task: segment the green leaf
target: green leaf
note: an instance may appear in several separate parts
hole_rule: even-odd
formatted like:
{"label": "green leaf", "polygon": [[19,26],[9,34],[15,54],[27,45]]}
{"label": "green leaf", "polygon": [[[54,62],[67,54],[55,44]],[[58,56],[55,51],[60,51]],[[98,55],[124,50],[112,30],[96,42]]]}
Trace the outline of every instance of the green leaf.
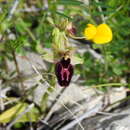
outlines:
{"label": "green leaf", "polygon": [[113,9],[111,6],[107,5],[103,2],[97,2],[93,1],[91,4],[95,6],[101,6],[99,7],[109,8]]}
{"label": "green leaf", "polygon": [[3,32],[7,30],[7,27],[8,29],[11,25],[11,22],[6,20],[5,20],[1,23],[0,24],[0,32]]}
{"label": "green leaf", "polygon": [[113,72],[117,75],[121,75],[123,70],[123,67],[122,66],[117,64],[118,65],[114,65],[113,70]]}
{"label": "green leaf", "polygon": [[98,11],[92,12],[92,15],[96,16],[100,16],[101,14],[108,15],[115,12],[115,10],[111,10],[113,11],[108,11],[96,12]]}
{"label": "green leaf", "polygon": [[[1,114],[0,115],[0,123],[7,123],[13,120],[20,114],[26,110],[29,105],[30,104],[19,102],[21,103],[19,103],[12,107],[8,109],[4,112]],[[17,122],[24,122],[33,121],[31,122],[38,120],[39,114],[39,112],[34,106],[30,111],[24,114],[21,118],[16,121]]]}
{"label": "green leaf", "polygon": [[121,70],[117,68],[113,68],[114,73],[118,75],[121,75],[122,73],[122,71]]}
{"label": "green leaf", "polygon": [[75,5],[79,6],[85,4],[83,2],[76,0],[58,0],[57,4],[70,5]]}
{"label": "green leaf", "polygon": [[18,31],[19,32],[23,34],[25,31],[26,33],[26,28],[27,28],[32,25],[28,22],[25,22],[23,19],[19,18],[16,22],[15,20],[15,24],[14,22],[16,28]]}
{"label": "green leaf", "polygon": [[42,56],[43,59],[48,62],[53,63],[54,63],[54,55],[52,51],[44,50],[44,54]]}
{"label": "green leaf", "polygon": [[51,17],[47,17],[47,21],[52,25],[54,25],[54,22],[52,18]]}
{"label": "green leaf", "polygon": [[14,128],[18,129],[22,128],[22,123],[15,123],[14,126]]}
{"label": "green leaf", "polygon": [[83,62],[83,58],[78,57],[77,55],[73,55],[71,58],[71,63],[74,65],[79,64],[83,64],[84,60]]}
{"label": "green leaf", "polygon": [[4,44],[5,43],[1,43],[0,46],[0,51],[3,51],[5,49]]}
{"label": "green leaf", "polygon": [[72,18],[68,16],[61,12],[56,11],[56,15],[57,14],[65,18],[68,18],[71,22],[73,19]]}
{"label": "green leaf", "polygon": [[25,43],[25,38],[22,36],[14,40],[9,40],[5,43],[5,47],[8,52],[15,50],[17,51],[17,50],[22,48],[20,47],[23,47]]}

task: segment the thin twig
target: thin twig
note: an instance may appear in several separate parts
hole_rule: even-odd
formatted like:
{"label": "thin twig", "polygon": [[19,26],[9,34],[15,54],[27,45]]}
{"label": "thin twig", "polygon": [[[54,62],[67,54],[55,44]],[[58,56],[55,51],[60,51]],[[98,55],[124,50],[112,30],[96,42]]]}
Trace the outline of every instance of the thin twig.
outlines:
{"label": "thin twig", "polygon": [[15,51],[12,52],[12,53],[15,65],[18,76],[20,76],[20,72],[18,64],[16,57]]}
{"label": "thin twig", "polygon": [[[81,123],[80,123],[81,122],[76,119],[78,118],[67,106],[58,99],[56,99],[58,103],[60,103],[70,114],[74,117],[77,122],[78,125],[79,123],[79,126],[80,126],[82,130],[84,130],[84,129]],[[50,96],[51,94],[51,93],[47,91],[46,91]]]}
{"label": "thin twig", "polygon": [[47,122],[51,116],[54,111],[54,110],[57,105],[57,98],[59,101],[62,94],[63,94],[66,88],[63,88],[56,97],[54,101],[50,107],[51,109],[50,110],[44,119],[45,122]]}
{"label": "thin twig", "polygon": [[[97,97],[96,94],[93,98],[93,95],[88,101],[84,100],[83,103],[84,101],[84,108],[82,109],[81,107],[77,107],[75,106],[70,108],[71,112],[72,110],[74,115],[75,114],[79,117],[81,115],[81,111],[83,113],[91,109],[90,107],[88,110],[88,107],[86,108],[87,105],[91,103],[89,102],[93,102]],[[50,126],[52,127],[56,124],[64,120],[71,119],[73,119],[69,113],[67,113],[67,111],[63,113],[56,117],[50,121],[49,122]],[[102,103],[102,100],[101,101]]]}
{"label": "thin twig", "polygon": [[33,7],[30,8],[18,9],[17,12],[22,12],[20,13],[24,12],[31,13],[31,12],[35,12],[44,11],[48,9],[44,7],[42,8],[37,8],[33,6]]}
{"label": "thin twig", "polygon": [[[119,116],[120,114],[120,116],[125,114],[121,113],[114,113],[102,112],[96,112],[99,114],[107,116]],[[129,115],[130,115],[130,114],[126,114]]]}
{"label": "thin twig", "polygon": [[[63,94],[66,89],[67,88],[63,88],[58,94],[56,97],[55,101],[54,102],[50,108],[51,108],[50,112],[48,113],[44,120],[45,121],[47,122],[50,117],[52,114],[56,105],[57,105],[57,99],[60,100],[60,98]],[[79,107],[81,108],[79,109],[83,109],[83,106],[77,102],[73,100],[71,100],[73,103]],[[55,92],[57,92],[55,88],[51,87]]]}
{"label": "thin twig", "polygon": [[4,94],[2,93],[2,89],[1,80],[0,82],[0,112],[2,110],[3,112],[4,108],[4,105],[3,96],[6,96],[1,94]]}
{"label": "thin twig", "polygon": [[7,20],[10,20],[12,17],[20,1],[21,0],[14,0],[14,2],[11,9],[10,10],[9,14],[8,15]]}
{"label": "thin twig", "polygon": [[[101,7],[99,5],[98,8],[99,12],[101,12],[102,13],[101,16],[102,21],[105,23],[105,18],[103,14],[102,12],[103,12]],[[99,3],[99,0],[94,0],[98,3]]]}
{"label": "thin twig", "polygon": [[48,9],[48,0],[43,0],[44,3],[43,8]]}
{"label": "thin twig", "polygon": [[[59,122],[64,121],[62,120],[72,119],[72,115],[71,117],[70,113],[67,112],[69,111],[65,111],[65,112],[56,117],[54,117],[56,118],[50,121],[49,122],[50,126],[54,126],[53,125],[58,123]],[[72,113],[77,115],[77,113],[81,113],[81,111],[84,112],[82,111],[86,111],[86,107],[85,106],[83,110],[81,107],[75,107],[77,106],[70,108],[69,109],[74,112]],[[86,102],[85,104],[87,104]]]}
{"label": "thin twig", "polygon": [[5,102],[4,104],[5,106],[13,103],[16,102],[20,101],[20,98],[15,98],[17,99],[13,99]]}
{"label": "thin twig", "polygon": [[60,129],[61,130],[68,130],[73,127],[79,122],[80,122],[84,119],[90,117],[94,115],[101,110],[102,106],[102,103],[100,103],[93,108],[82,115],[78,118],[77,119],[77,120],[72,121],[72,122]]}
{"label": "thin twig", "polygon": [[104,19],[106,20],[105,21],[109,19],[119,11],[123,8],[123,5],[119,6],[114,12],[115,13],[111,13],[108,17],[107,15]]}
{"label": "thin twig", "polygon": [[3,99],[1,95],[3,95],[1,93],[2,89],[1,91],[1,85],[0,87],[0,111],[3,111],[4,109],[5,108]]}

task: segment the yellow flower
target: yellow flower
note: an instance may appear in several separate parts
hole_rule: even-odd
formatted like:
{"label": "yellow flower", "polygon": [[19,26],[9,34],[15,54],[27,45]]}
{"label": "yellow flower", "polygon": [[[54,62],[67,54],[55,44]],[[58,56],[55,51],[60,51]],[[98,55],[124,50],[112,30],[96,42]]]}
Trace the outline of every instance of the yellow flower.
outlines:
{"label": "yellow flower", "polygon": [[96,34],[97,30],[95,26],[91,24],[88,24],[88,27],[85,29],[84,34],[87,39],[88,40],[92,40],[93,38]]}
{"label": "yellow flower", "polygon": [[85,28],[84,35],[87,40],[92,40],[94,43],[99,44],[105,44],[111,41],[112,39],[112,31],[110,27],[106,24],[101,24],[96,27],[94,25],[90,24],[87,25],[89,26]]}

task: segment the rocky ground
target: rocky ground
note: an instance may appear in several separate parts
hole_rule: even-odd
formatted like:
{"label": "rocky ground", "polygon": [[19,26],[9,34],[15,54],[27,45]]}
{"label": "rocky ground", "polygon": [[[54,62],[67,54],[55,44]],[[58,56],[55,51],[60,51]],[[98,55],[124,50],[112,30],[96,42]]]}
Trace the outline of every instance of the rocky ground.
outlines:
{"label": "rocky ground", "polygon": [[[75,75],[70,86],[64,89],[60,87],[57,85],[54,91],[49,96],[48,105],[52,107],[51,108],[46,117],[41,121],[48,123],[48,125],[41,125],[38,130],[69,130],[67,129],[74,130],[126,130],[130,130],[130,108],[129,110],[130,105],[128,101],[125,101],[125,103],[122,103],[121,100],[127,97],[127,91],[123,86],[119,88],[112,88],[109,86],[110,90],[109,88],[107,92],[102,92],[98,90],[93,87],[84,86],[80,86],[77,81],[79,76]],[[26,57],[17,56],[17,59],[20,70],[23,76],[32,76],[32,78],[30,78],[24,81],[24,85],[26,86],[26,89],[30,89],[30,88],[38,83],[41,78],[36,72],[35,69],[39,70],[46,69],[44,70],[48,69],[46,64],[39,55],[32,53],[28,53]],[[30,95],[29,99],[33,99],[36,104],[39,104],[43,95],[45,94],[46,90],[48,87],[46,83],[42,84],[39,84],[32,95]],[[13,62],[9,62],[9,68],[12,72],[14,69],[14,64]],[[112,104],[118,101],[120,100],[121,101],[111,106],[110,104]],[[54,103],[53,105],[51,104]]]}

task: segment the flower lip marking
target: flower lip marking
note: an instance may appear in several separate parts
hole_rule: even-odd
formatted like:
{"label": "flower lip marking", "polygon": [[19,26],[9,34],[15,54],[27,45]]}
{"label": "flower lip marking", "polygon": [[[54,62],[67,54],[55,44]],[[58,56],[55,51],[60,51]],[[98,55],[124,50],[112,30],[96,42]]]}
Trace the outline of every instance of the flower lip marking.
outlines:
{"label": "flower lip marking", "polygon": [[68,82],[69,78],[70,72],[68,71],[69,65],[68,68],[64,68],[62,65],[61,76],[62,76],[62,80],[64,80],[64,75],[66,74],[67,79],[66,79]]}

